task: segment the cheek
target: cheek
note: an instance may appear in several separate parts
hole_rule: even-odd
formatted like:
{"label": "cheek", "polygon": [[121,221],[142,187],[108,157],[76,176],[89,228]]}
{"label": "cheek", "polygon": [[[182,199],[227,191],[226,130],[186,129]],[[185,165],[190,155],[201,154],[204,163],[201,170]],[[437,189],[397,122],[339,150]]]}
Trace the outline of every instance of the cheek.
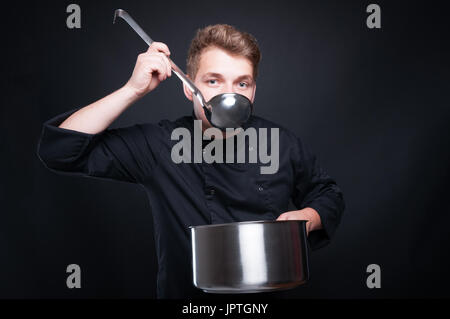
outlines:
{"label": "cheek", "polygon": [[253,102],[254,98],[254,91],[253,89],[249,89],[242,93],[240,93],[249,99],[249,100]]}
{"label": "cheek", "polygon": [[212,98],[218,94],[219,94],[219,92],[215,92],[217,91],[211,89],[207,89],[206,91],[205,89],[204,97],[206,101],[208,101],[212,99]]}
{"label": "cheek", "polygon": [[221,93],[220,92],[217,88],[212,88],[204,85],[198,84],[196,84],[197,88],[199,89],[206,101],[208,101],[215,96]]}

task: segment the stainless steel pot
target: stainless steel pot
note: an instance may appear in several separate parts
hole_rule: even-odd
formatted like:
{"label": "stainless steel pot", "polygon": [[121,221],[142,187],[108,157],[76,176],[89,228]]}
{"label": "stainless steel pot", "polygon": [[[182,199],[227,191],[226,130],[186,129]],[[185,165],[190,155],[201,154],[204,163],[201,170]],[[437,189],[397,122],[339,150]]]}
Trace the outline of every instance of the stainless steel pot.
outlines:
{"label": "stainless steel pot", "polygon": [[297,286],[306,283],[309,277],[308,258],[308,249],[306,231],[306,220],[290,220],[288,221],[257,221],[195,226],[191,226],[193,277],[194,285],[206,292],[213,293],[250,293],[289,289]]}

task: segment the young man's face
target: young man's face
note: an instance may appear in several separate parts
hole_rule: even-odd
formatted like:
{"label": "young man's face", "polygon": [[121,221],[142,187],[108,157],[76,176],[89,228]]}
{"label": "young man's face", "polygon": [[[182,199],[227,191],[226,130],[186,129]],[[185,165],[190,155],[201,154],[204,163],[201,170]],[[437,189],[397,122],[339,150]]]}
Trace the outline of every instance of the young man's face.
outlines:
{"label": "young man's face", "polygon": [[[222,49],[215,47],[209,47],[200,55],[199,68],[194,80],[194,82],[203,95],[206,101],[208,101],[215,96],[224,93],[238,93],[247,97],[253,103],[255,96],[256,84],[253,78],[253,67],[250,61],[246,58],[242,56],[232,55]],[[194,104],[194,111],[197,117],[202,120],[204,128],[210,127],[207,121],[202,108]],[[192,94],[185,86],[184,91],[188,99],[192,101]]]}

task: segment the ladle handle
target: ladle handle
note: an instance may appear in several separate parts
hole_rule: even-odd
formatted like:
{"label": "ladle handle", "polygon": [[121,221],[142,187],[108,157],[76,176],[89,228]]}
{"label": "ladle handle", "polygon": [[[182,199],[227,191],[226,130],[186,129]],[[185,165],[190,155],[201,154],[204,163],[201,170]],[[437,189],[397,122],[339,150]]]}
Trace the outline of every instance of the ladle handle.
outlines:
{"label": "ladle handle", "polygon": [[[154,41],[150,37],[136,22],[126,11],[121,9],[118,9],[115,11],[113,23],[115,23],[116,18],[119,17],[125,20],[138,35],[150,46]],[[202,95],[199,90],[195,85],[184,73],[169,57],[168,59],[172,68],[172,70],[183,83],[187,86],[190,91],[200,99],[202,106],[206,106],[206,103]]]}

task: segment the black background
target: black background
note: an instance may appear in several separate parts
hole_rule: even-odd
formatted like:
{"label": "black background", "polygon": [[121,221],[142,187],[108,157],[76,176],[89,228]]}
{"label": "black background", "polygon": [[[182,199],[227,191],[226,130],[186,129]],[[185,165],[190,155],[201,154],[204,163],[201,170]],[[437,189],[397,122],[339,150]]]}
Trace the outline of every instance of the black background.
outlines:
{"label": "black background", "polygon": [[[308,284],[291,291],[292,296],[302,298],[398,298],[449,297],[449,175],[449,73],[448,24],[445,8],[437,2],[376,1],[381,7],[382,29],[367,29],[366,22],[368,1],[77,1],[81,8],[81,29],[67,29],[66,24],[68,1],[17,2],[4,6],[2,21],[2,74],[1,132],[0,235],[0,298],[155,298],[156,268],[152,215],[143,190],[132,184],[58,175],[47,170],[36,156],[37,141],[44,121],[60,113],[89,104],[121,87],[131,75],[137,55],[146,50],[146,44],[122,21],[112,25],[113,11],[118,8],[126,9],[154,40],[168,44],[175,62],[184,69],[188,46],[197,28],[216,23],[228,23],[253,34],[258,39],[263,57],[260,67],[255,105],[257,114],[290,129],[310,145],[322,165],[343,190],[347,206],[340,228],[331,244],[311,254],[311,279]],[[184,96],[180,82],[172,77],[129,109],[114,123],[113,127],[177,118],[191,113],[192,105]],[[82,289],[66,288],[66,266],[73,263],[80,265],[82,272]],[[367,289],[366,266],[377,263],[381,268],[381,289]]]}

